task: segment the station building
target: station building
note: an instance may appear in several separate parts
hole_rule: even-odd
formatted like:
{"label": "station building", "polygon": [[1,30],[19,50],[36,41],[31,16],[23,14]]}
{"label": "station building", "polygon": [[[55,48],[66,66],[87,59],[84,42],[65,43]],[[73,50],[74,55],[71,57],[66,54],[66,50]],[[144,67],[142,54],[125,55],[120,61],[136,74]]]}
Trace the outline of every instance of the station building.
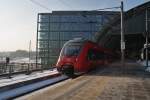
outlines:
{"label": "station building", "polygon": [[[139,60],[144,47],[144,45],[146,41],[146,33],[150,36],[150,2],[147,2],[143,4],[133,8],[129,10],[124,13],[124,26],[125,44],[125,54],[126,58],[130,58],[132,59]],[[108,25],[103,26],[99,33],[97,37],[98,37],[96,41],[101,45],[105,47],[120,51],[120,31],[120,15],[116,17],[115,20],[114,20],[110,22],[106,24]],[[147,18],[147,26],[148,28],[147,33],[146,30],[146,16]],[[150,38],[148,39],[149,41],[150,39]],[[150,50],[149,53],[150,55]]]}
{"label": "station building", "polygon": [[40,13],[38,14],[37,29],[37,59],[40,59],[43,66],[54,66],[57,60],[61,49],[64,43],[69,40],[75,38],[83,38],[91,40],[96,40],[95,37],[97,37],[97,33],[101,30],[104,25],[112,20],[113,20],[114,17],[118,15],[118,12],[108,11],[54,11],[51,13]]}
{"label": "station building", "polygon": [[[43,65],[53,65],[55,64],[58,57],[60,51],[64,43],[69,40],[75,38],[79,37],[83,37],[94,41],[107,48],[110,48],[119,52],[120,52],[120,14],[119,12],[105,11],[55,11],[51,13],[39,13],[38,16],[37,44],[38,58],[40,58]],[[150,2],[147,2],[143,4],[128,10],[124,12],[124,23],[125,47],[125,54],[126,58],[129,58],[137,60],[139,59],[145,43],[145,37],[147,32],[148,36],[150,33]],[[148,31],[146,32],[146,16],[147,18],[147,23]],[[150,40],[150,38],[147,39]],[[146,12],[147,9],[147,14]]]}

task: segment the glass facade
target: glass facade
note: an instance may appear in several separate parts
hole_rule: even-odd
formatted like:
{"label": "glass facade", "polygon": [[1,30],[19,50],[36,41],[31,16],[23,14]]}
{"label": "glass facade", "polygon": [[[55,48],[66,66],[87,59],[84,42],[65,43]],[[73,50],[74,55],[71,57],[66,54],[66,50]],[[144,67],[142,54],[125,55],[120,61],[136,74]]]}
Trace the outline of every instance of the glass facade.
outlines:
{"label": "glass facade", "polygon": [[101,27],[111,19],[111,17],[115,16],[117,14],[114,12],[102,12],[98,11],[94,12],[88,12],[84,13],[81,11],[54,11],[56,12],[48,13],[39,13],[38,16],[38,22],[37,35],[38,33],[37,40],[38,48],[37,46],[38,55],[38,59],[41,59],[41,65],[42,63],[43,67],[47,67],[54,66],[58,58],[60,51],[62,47],[65,42],[71,39],[80,37],[85,38],[90,40],[94,40],[96,31],[97,32],[100,31]]}

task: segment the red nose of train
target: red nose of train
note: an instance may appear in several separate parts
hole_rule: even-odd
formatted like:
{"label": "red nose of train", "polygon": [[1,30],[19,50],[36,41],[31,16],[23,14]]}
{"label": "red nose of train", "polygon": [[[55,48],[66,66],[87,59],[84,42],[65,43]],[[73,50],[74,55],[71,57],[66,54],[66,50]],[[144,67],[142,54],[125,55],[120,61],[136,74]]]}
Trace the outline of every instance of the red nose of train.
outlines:
{"label": "red nose of train", "polygon": [[73,66],[74,65],[76,61],[76,57],[62,57],[62,58],[58,60],[57,65],[58,66],[68,65],[72,65]]}
{"label": "red nose of train", "polygon": [[74,73],[74,66],[76,62],[76,57],[61,57],[63,58],[59,59],[56,65],[57,67],[57,69],[59,72],[67,74],[68,72],[68,74],[72,73],[70,74]]}

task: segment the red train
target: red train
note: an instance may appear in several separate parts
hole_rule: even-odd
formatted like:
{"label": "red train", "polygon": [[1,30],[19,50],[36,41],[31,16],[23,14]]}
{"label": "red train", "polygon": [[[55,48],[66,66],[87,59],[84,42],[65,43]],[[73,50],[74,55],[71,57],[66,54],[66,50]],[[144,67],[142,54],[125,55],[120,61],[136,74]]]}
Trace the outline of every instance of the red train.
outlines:
{"label": "red train", "polygon": [[75,74],[82,73],[89,71],[91,69],[101,65],[107,64],[107,63],[112,61],[113,57],[113,52],[105,48],[99,46],[95,43],[94,42],[82,39],[73,39],[75,40],[71,40],[65,43],[62,49],[58,60],[56,66],[58,71],[69,76],[71,76]]}

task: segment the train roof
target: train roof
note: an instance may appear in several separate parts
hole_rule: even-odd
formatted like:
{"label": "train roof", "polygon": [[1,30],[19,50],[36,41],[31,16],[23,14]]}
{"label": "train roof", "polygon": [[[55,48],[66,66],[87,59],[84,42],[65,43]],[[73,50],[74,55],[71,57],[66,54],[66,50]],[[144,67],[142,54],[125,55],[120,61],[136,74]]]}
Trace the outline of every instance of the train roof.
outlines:
{"label": "train roof", "polygon": [[70,42],[86,42],[87,40],[83,38],[74,38],[74,39],[67,41]]}
{"label": "train roof", "polygon": [[73,39],[68,41],[68,43],[84,43],[89,42],[91,43],[98,44],[90,40],[82,38],[75,38]]}
{"label": "train roof", "polygon": [[93,44],[97,49],[100,49],[106,52],[111,54],[111,50],[107,48],[103,47],[100,45],[99,45],[95,42],[91,41],[87,39],[81,38],[75,38],[71,40],[70,40],[65,43],[65,45],[67,45],[71,43],[84,43],[82,44],[87,43]]}

